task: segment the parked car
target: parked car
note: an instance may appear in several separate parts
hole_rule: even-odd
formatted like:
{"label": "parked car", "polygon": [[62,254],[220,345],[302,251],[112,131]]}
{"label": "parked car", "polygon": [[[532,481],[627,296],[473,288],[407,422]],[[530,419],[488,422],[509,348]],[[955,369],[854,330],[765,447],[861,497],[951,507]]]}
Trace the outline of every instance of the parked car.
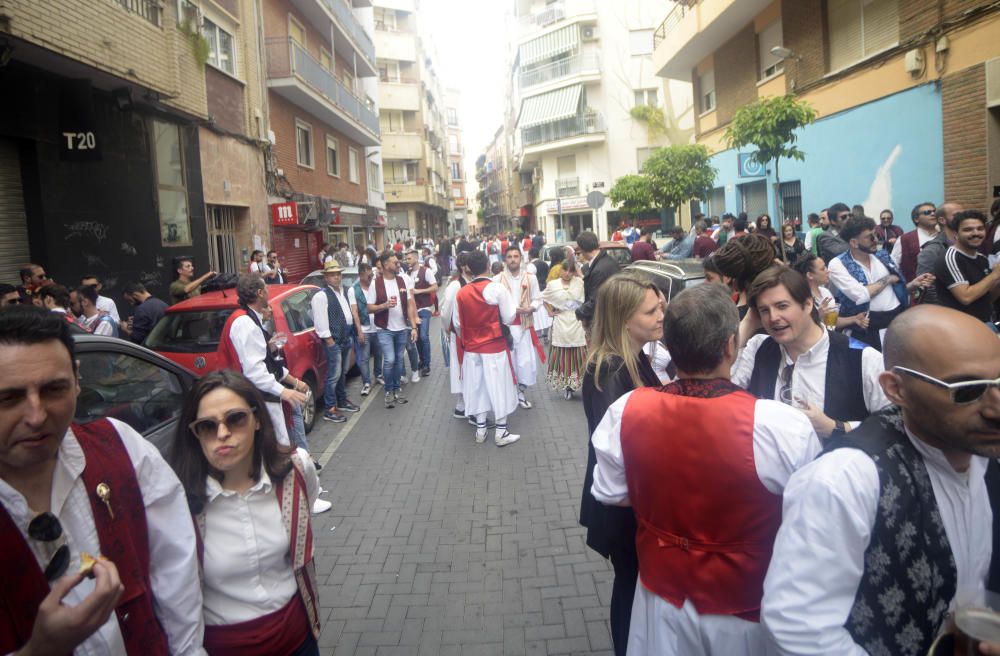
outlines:
{"label": "parked car", "polygon": [[[218,349],[222,330],[228,318],[237,308],[237,297],[234,289],[205,293],[169,307],[146,339],[146,346],[195,373],[201,375],[220,368]],[[326,372],[326,357],[314,329],[310,303],[312,296],[320,290],[314,285],[289,285],[268,285],[270,307],[273,313],[274,330],[288,334],[288,340],[283,349],[286,366],[294,376],[308,383],[317,404],[321,401]],[[307,404],[302,412],[307,432],[312,430],[315,420],[316,404]],[[348,371],[354,365],[353,349],[349,356]]]}
{"label": "parked car", "polygon": [[[326,284],[324,274],[322,269],[317,269],[306,276],[300,283],[302,285],[313,285],[317,287],[322,287]],[[342,268],[343,287],[351,287],[358,279],[358,268],[356,267],[346,267]]]}
{"label": "parked car", "polygon": [[[609,241],[600,241],[600,247],[601,251],[607,254],[617,261],[620,267],[625,267],[631,263],[631,253],[629,249],[623,242]],[[562,243],[549,244],[543,245],[543,251],[541,255],[542,260],[551,265],[551,250],[557,247],[577,249],[577,243],[574,241]]]}
{"label": "parked car", "polygon": [[705,278],[702,260],[695,258],[681,260],[663,261],[638,261],[625,267],[625,271],[638,271],[648,274],[665,296],[668,303],[676,295],[685,289],[703,283]]}
{"label": "parked car", "polygon": [[75,351],[79,366],[80,392],[73,421],[84,424],[105,417],[118,419],[128,424],[156,446],[166,458],[175,436],[183,403],[197,376],[178,364],[146,348],[121,339],[74,332]]}

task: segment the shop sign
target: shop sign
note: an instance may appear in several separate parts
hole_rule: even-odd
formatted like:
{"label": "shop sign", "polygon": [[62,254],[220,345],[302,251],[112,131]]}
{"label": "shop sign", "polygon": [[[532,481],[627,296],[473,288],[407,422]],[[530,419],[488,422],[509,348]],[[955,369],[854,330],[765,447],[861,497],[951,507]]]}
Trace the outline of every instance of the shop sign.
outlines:
{"label": "shop sign", "polygon": [[738,153],[738,173],[740,178],[757,178],[766,176],[766,172],[763,166],[752,158],[755,153]]}
{"label": "shop sign", "polygon": [[271,204],[272,226],[289,226],[298,225],[299,221],[298,214],[297,203],[293,202],[287,202],[283,203]]}
{"label": "shop sign", "polygon": [[59,158],[63,161],[101,161],[101,142],[94,107],[92,90],[90,80],[66,80],[60,87],[58,97],[58,129],[57,142],[59,146]]}
{"label": "shop sign", "polygon": [[548,201],[545,206],[545,212],[548,214],[556,214],[560,213],[560,204],[562,213],[573,210],[589,209],[586,197],[572,197],[568,198],[563,198],[556,201]]}

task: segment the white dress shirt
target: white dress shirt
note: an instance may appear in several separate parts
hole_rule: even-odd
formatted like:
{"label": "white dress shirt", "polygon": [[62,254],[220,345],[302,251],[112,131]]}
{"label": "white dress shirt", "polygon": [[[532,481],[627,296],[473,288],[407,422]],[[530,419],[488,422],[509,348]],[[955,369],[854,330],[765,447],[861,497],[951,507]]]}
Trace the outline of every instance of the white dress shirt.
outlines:
{"label": "white dress shirt", "polygon": [[[371,310],[371,306],[377,304],[374,276],[366,290],[362,284],[361,286],[368,309],[369,318],[369,322],[367,326],[363,325],[361,330],[366,334],[371,334],[376,332],[377,328],[374,323],[374,318]],[[357,300],[356,293],[352,286],[348,291],[350,306],[357,306]]]}
{"label": "white dress shirt", "polygon": [[407,295],[407,300],[412,299],[413,282],[406,274],[398,273],[392,281],[383,277],[387,300],[394,296],[397,298],[396,306],[388,309],[388,317],[386,330],[393,331],[405,330],[409,329],[406,322],[407,314],[407,310],[400,293],[400,289],[399,285],[401,280]]}
{"label": "white dress shirt", "polygon": [[[880,497],[879,475],[873,460],[859,449],[841,448],[827,454],[795,473],[785,490],[783,516],[766,580],[761,620],[782,655],[830,654],[862,656],[868,653],[854,641],[844,626],[850,613],[864,570],[864,554],[870,543]],[[984,479],[987,459],[973,456],[969,471],[960,474],[953,469],[941,451],[908,434],[911,441],[924,459],[944,527],[952,549],[957,571],[957,592],[950,606],[982,603],[992,550],[992,513]]]}
{"label": "white dress shirt", "polygon": [[[902,258],[902,248],[903,240],[901,236],[894,244],[890,256],[896,265],[898,270],[901,268]],[[930,232],[926,232],[920,228],[916,228],[918,240],[918,250],[926,243],[932,239],[938,234],[936,229]]]}
{"label": "white dress shirt", "polygon": [[[260,481],[243,494],[223,489],[218,481],[210,476],[206,480],[207,504],[205,510],[203,584],[205,624],[212,626],[226,625],[249,621],[281,609],[299,592],[291,563],[288,559],[289,537],[283,523],[275,489],[266,471],[262,468]],[[299,458],[302,463],[309,507],[316,501],[319,488],[319,482],[312,460],[304,450],[298,449]]]}
{"label": "white dress shirt", "polygon": [[667,370],[672,360],[669,350],[659,341],[645,343],[642,350],[647,355],[653,370],[662,384],[667,384],[673,380]]}
{"label": "white dress shirt", "polygon": [[[149,546],[149,574],[154,610],[166,634],[171,654],[203,654],[202,594],[199,583],[194,527],[183,488],[173,471],[154,446],[126,424],[115,419],[110,419],[121,438],[134,468],[145,508]],[[84,452],[72,430],[68,430],[59,450],[52,481],[50,511],[59,518],[71,553],[70,574],[78,567],[81,551],[97,556],[101,551],[89,497],[82,476],[86,462]],[[74,651],[75,656],[124,656],[126,651],[116,615],[112,613],[109,619]],[[0,479],[0,500],[14,522],[26,537],[28,525],[37,513],[19,492]],[[90,579],[86,579],[69,591],[63,602],[74,607],[94,591],[95,583]],[[26,538],[42,569],[47,565],[48,553],[36,542]]]}
{"label": "white dress shirt", "polygon": [[[328,297],[325,291],[321,291],[314,294],[311,300],[311,307],[313,315],[313,321],[317,336],[322,339],[330,338],[332,334],[329,322],[328,305]],[[350,303],[341,290],[330,288],[333,292],[338,301],[345,320],[345,325],[349,326],[353,325],[353,316],[350,309]]]}
{"label": "white dress shirt", "polygon": [[263,262],[257,262],[255,261],[250,263],[249,268],[249,273],[257,273],[263,276],[271,271],[270,267],[267,263]]}
{"label": "white dress shirt", "polygon": [[101,321],[102,313],[99,312],[90,317],[84,316],[80,321],[81,326],[88,331],[95,335],[108,336],[113,336],[114,332],[113,326],[108,321]]}
{"label": "white dress shirt", "polygon": [[883,263],[875,256],[870,256],[867,266],[855,260],[864,273],[867,281],[864,285],[849,274],[846,268],[839,258],[832,259],[828,266],[830,279],[833,285],[858,306],[870,302],[869,311],[890,311],[895,309],[901,304],[896,296],[892,285],[886,285],[875,297],[871,297],[865,285],[869,285],[890,275],[890,273]]}
{"label": "white dress shirt", "polygon": [[[629,636],[629,652],[662,656],[687,656],[691,654],[766,654],[766,638],[759,624],[733,616],[713,615],[701,616],[688,599],[679,609],[642,585],[641,579],[637,582]],[[773,400],[757,400],[754,407],[753,443],[754,465],[761,484],[772,493],[780,495],[793,472],[811,462],[823,448],[808,419],[801,411]],[[591,491],[595,499],[604,504],[624,506],[630,505],[620,431],[625,407],[632,393],[628,392],[612,404],[591,437],[597,459]]]}
{"label": "white dress shirt", "polygon": [[[487,304],[497,306],[499,310],[501,321],[505,324],[509,326],[516,316],[517,312],[517,303],[509,291],[501,284],[492,280],[483,289],[483,297]],[[460,314],[456,305],[453,314],[453,322],[456,328],[460,328]],[[506,353],[495,354],[496,355],[503,355],[506,360]]]}
{"label": "white dress shirt", "polygon": [[[267,345],[261,330],[248,315],[236,318],[231,326],[230,337],[241,364],[243,375],[247,377],[255,387],[263,392],[279,396],[285,388],[266,367],[265,360]],[[263,321],[263,316],[251,307],[250,311],[255,313],[259,321]],[[280,373],[281,379],[287,375],[287,371],[283,369]]]}
{"label": "white dress shirt", "polygon": [[117,324],[120,320],[119,312],[114,301],[107,297],[98,295],[96,307],[100,312],[104,312],[110,315]]}
{"label": "white dress shirt", "polygon": [[[821,339],[793,363],[782,344],[780,348],[781,359],[775,383],[774,400],[780,400],[779,396],[783,370],[794,363],[791,382],[793,399],[803,399],[816,408],[823,410],[825,403],[826,369],[829,352],[829,333],[824,329]],[[878,381],[879,375],[885,370],[882,354],[870,347],[865,347],[862,354],[862,381],[843,381],[845,385],[861,385],[866,407],[870,414],[890,405]],[[744,389],[749,385],[758,350],[768,335],[755,335],[748,342],[732,368],[732,382]],[[861,422],[848,422],[852,427]]]}
{"label": "white dress shirt", "polygon": [[447,329],[454,325],[458,324],[454,322],[457,315],[455,302],[458,293],[462,286],[457,278],[450,281],[446,287],[439,306],[441,321],[441,326]]}

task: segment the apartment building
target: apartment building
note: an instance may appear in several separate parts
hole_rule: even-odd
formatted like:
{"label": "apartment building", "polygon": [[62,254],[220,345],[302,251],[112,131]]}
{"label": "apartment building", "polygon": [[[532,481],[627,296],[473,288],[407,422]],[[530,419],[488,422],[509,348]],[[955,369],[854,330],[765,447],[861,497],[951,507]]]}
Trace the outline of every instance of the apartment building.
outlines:
{"label": "apartment building", "polygon": [[211,73],[199,55],[198,41],[179,19],[177,2],[163,3],[151,0],[5,0],[0,7],[0,136],[0,281],[18,283],[17,269],[29,260],[41,263],[55,280],[73,286],[84,271],[104,276],[107,296],[120,299],[120,284],[130,280],[143,281],[153,293],[165,295],[176,255],[194,256],[198,269],[207,269],[206,226],[198,125],[209,120],[207,80]]}
{"label": "apartment building", "polygon": [[269,0],[262,5],[270,134],[274,153],[273,180],[269,181],[269,194],[273,215],[272,247],[283,254],[291,280],[318,268],[317,253],[323,243],[364,244],[379,226],[378,209],[369,206],[368,151],[380,145],[378,114],[374,100],[366,95],[360,79],[376,76],[374,43],[356,10],[370,6],[369,0]]}
{"label": "apartment building", "polygon": [[391,241],[419,236],[439,236],[448,232],[448,214],[450,207],[449,167],[445,113],[446,99],[434,65],[434,54],[428,41],[422,38],[418,27],[418,0],[374,0],[375,35],[379,85],[379,118],[382,134],[383,174],[387,213],[387,238]]}
{"label": "apartment building", "polygon": [[[959,201],[969,208],[985,209],[1000,192],[1000,13],[995,3],[958,0],[688,0],[676,3],[656,32],[654,62],[661,77],[692,82],[697,100],[696,139],[714,151],[714,163],[719,173],[706,210],[712,214],[744,210],[752,216],[768,211],[775,219],[800,217],[836,202],[861,203],[872,217],[889,207],[904,227],[910,226],[909,210],[919,202]],[[759,98],[792,93],[812,104],[821,118],[801,131],[798,142],[807,160],[779,162],[780,189],[773,171],[752,164],[748,152],[730,149],[722,136],[738,108]]]}
{"label": "apartment building", "polygon": [[449,225],[452,234],[464,233],[467,229],[468,204],[466,188],[463,133],[460,121],[461,99],[460,91],[456,89],[447,89],[445,93],[446,105],[446,128],[448,140],[448,152],[450,187],[450,198]]}
{"label": "apartment building", "polygon": [[509,147],[509,133],[502,124],[484,152],[476,159],[476,177],[479,187],[477,195],[483,215],[479,225],[480,234],[499,234],[518,230],[513,203],[515,196],[511,187],[511,180],[514,168],[511,151]]}
{"label": "apartment building", "polygon": [[[660,3],[649,0],[629,0],[613,3],[590,0],[515,0],[516,49],[511,70],[510,94],[513,109],[508,113],[511,135],[514,222],[521,230],[543,229],[550,239],[567,242],[583,230],[592,230],[605,237],[610,234],[619,218],[610,205],[596,211],[587,205],[587,194],[595,189],[606,193],[620,176],[638,171],[653,148],[669,143],[665,135],[651,139],[647,126],[629,115],[632,108],[641,105],[664,108],[673,123],[689,120],[690,93],[683,84],[664,85],[652,65],[653,33],[660,17]],[[656,223],[674,221],[673,215],[653,216]]]}

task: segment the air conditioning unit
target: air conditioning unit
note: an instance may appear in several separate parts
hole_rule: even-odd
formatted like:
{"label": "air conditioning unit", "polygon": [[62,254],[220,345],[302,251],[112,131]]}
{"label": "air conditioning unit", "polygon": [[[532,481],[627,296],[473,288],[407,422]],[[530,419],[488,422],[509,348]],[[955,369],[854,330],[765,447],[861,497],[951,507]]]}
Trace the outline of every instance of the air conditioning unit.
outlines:
{"label": "air conditioning unit", "polygon": [[599,39],[599,35],[598,30],[596,26],[583,26],[581,32],[581,37],[583,41],[596,41]]}

